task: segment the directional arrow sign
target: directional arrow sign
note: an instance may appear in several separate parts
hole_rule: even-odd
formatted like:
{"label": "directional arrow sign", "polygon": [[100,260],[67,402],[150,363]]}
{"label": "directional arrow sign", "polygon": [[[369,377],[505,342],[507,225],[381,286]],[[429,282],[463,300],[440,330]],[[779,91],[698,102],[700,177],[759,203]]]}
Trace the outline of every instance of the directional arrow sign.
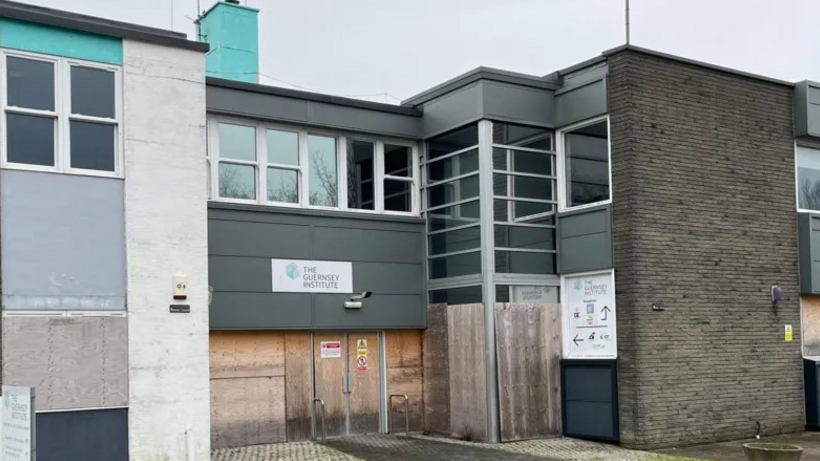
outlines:
{"label": "directional arrow sign", "polygon": [[617,359],[617,311],[615,301],[614,271],[607,271],[594,273],[572,275],[563,277],[562,301],[563,317],[563,357],[570,359]]}

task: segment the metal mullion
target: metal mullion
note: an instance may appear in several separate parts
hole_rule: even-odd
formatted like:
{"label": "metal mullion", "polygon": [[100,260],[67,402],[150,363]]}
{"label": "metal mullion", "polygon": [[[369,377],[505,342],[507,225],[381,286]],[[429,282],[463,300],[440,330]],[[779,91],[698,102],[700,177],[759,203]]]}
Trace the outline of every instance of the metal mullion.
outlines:
{"label": "metal mullion", "polygon": [[472,197],[470,198],[457,201],[442,205],[439,205],[425,208],[424,211],[427,212],[433,211],[445,208],[450,207],[456,206],[479,201],[481,197]]}
{"label": "metal mullion", "polygon": [[474,253],[480,253],[482,248],[474,248],[476,249],[462,250],[451,252],[438,254],[434,255],[428,254],[428,259],[439,259],[445,257],[455,256],[460,255]]}
{"label": "metal mullion", "polygon": [[493,200],[508,200],[518,202],[538,203],[549,204],[557,204],[557,201],[553,200],[549,200],[528,198],[519,197],[501,196],[493,196]]}
{"label": "metal mullion", "polygon": [[479,227],[481,223],[479,222],[469,224],[465,225],[452,227],[453,228],[442,229],[434,231],[429,231],[425,234],[428,236],[436,235],[444,233],[451,231],[456,231],[475,227]]}
{"label": "metal mullion", "polygon": [[554,151],[521,147],[499,144],[493,144],[492,147],[494,148],[498,148],[516,151],[529,152],[542,154],[547,155],[556,155],[556,152]]}
{"label": "metal mullion", "polygon": [[525,177],[541,179],[552,180],[557,180],[557,176],[551,175],[544,175],[532,173],[518,172],[512,171],[496,170],[492,170],[492,174],[500,174],[504,175]]}
{"label": "metal mullion", "polygon": [[475,145],[469,147],[440,156],[433,159],[426,158],[422,165],[422,166],[426,166],[426,165],[457,156],[463,153],[469,152],[473,150],[477,150],[479,145]]}
{"label": "metal mullion", "polygon": [[384,212],[384,206],[385,196],[384,193],[384,181],[385,177],[384,172],[385,165],[384,156],[384,143],[380,141],[373,142],[374,150],[374,202],[374,210],[378,212]]}
{"label": "metal mullion", "polygon": [[509,252],[530,253],[535,253],[552,254],[557,253],[557,250],[530,249],[522,248],[497,247],[496,247],[494,251],[505,251]]}
{"label": "metal mullion", "polygon": [[479,175],[479,171],[474,171],[472,172],[463,174],[450,178],[425,185],[426,188],[430,188],[464,179]]}

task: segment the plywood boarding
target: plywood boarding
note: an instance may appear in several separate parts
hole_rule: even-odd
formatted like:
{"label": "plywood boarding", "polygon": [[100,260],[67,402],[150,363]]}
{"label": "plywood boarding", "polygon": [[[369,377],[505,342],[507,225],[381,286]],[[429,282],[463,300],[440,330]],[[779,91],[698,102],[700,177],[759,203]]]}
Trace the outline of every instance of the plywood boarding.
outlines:
{"label": "plywood boarding", "polygon": [[[387,387],[387,394],[405,394],[409,397],[410,417],[410,430],[415,431],[423,430],[423,409],[424,405],[423,384],[424,371],[422,363],[422,330],[396,330],[385,332],[386,345]],[[391,420],[394,430],[398,431],[405,427],[405,408],[400,399],[394,399],[392,408],[390,408],[388,416]]]}
{"label": "plywood boarding", "polygon": [[312,399],[310,365],[311,356],[310,347],[310,334],[306,332],[288,332],[284,334],[285,352],[285,374],[286,426],[287,440],[291,442],[308,440],[311,436],[311,426],[310,407]]}
{"label": "plywood boarding", "polygon": [[210,336],[211,428],[212,447],[224,448],[286,441],[285,366],[285,356],[284,333],[267,331],[211,331]]}
{"label": "plywood boarding", "polygon": [[211,331],[210,336],[210,379],[262,377],[285,376],[285,356],[284,333],[267,331]]}
{"label": "plywood boarding", "polygon": [[211,448],[223,448],[282,442],[286,441],[285,422],[285,377],[244,377],[244,378],[211,379]]}
{"label": "plywood boarding", "polygon": [[820,356],[820,296],[813,296],[805,295],[801,297],[802,311],[802,324],[803,356]]}
{"label": "plywood boarding", "polygon": [[[315,392],[316,398],[322,399],[325,404],[325,413],[327,433],[327,437],[345,435],[346,407],[343,391],[343,382],[345,370],[345,339],[343,334],[315,334],[314,339],[314,353]],[[341,358],[321,358],[321,343],[326,341],[340,341],[343,348]],[[316,426],[319,433],[321,425],[321,417],[320,410],[317,404],[316,416],[317,420]]]}
{"label": "plywood boarding", "polygon": [[[381,396],[380,387],[380,359],[378,339],[378,333],[352,333],[349,335],[348,360],[351,387],[349,396],[350,414],[350,424],[349,433],[353,435],[379,432],[379,420]],[[366,367],[359,367],[358,361],[360,356],[358,349],[362,341],[367,348],[363,349],[367,362]]]}
{"label": "plywood boarding", "polygon": [[487,441],[486,373],[485,346],[485,327],[484,306],[480,304],[468,304],[466,305],[452,305],[447,307],[448,327],[450,391],[450,427],[454,437],[478,441]]}
{"label": "plywood boarding", "polygon": [[424,431],[442,434],[450,434],[450,391],[447,304],[434,304],[427,307],[428,328],[424,332],[422,338],[423,388],[424,401],[423,406]]}
{"label": "plywood boarding", "polygon": [[37,410],[123,406],[127,405],[128,385],[127,362],[127,319],[123,317],[5,317],[2,326],[3,384],[35,386],[37,390]]}
{"label": "plywood boarding", "polygon": [[495,308],[500,422],[502,442],[561,435],[560,384],[561,333],[561,313],[559,304],[497,304]]}

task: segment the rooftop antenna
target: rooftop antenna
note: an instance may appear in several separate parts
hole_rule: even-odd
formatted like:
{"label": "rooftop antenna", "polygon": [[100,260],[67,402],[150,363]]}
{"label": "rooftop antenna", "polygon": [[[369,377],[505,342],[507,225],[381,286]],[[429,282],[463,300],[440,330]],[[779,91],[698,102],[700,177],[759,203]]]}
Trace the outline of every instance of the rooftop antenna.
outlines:
{"label": "rooftop antenna", "polygon": [[629,45],[630,43],[630,0],[625,0],[625,26],[626,40],[626,44]]}

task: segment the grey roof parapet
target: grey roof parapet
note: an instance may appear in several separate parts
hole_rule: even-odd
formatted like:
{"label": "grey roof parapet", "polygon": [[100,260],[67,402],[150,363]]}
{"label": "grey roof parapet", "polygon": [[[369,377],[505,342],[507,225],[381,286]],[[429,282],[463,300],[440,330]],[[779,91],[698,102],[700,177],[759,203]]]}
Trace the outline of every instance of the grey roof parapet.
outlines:
{"label": "grey roof parapet", "polygon": [[422,116],[422,111],[411,107],[406,107],[351,98],[342,97],[319,93],[277,87],[254,83],[243,82],[213,77],[207,77],[206,82],[208,86],[220,87],[290,98],[299,99],[371,110],[417,117]]}
{"label": "grey roof parapet", "polygon": [[543,89],[552,90],[560,88],[560,82],[553,80],[550,76],[542,77],[497,69],[482,66],[465,73],[446,81],[427,90],[402,101],[401,105],[407,107],[417,106],[450,92],[479,80],[490,80]]}

